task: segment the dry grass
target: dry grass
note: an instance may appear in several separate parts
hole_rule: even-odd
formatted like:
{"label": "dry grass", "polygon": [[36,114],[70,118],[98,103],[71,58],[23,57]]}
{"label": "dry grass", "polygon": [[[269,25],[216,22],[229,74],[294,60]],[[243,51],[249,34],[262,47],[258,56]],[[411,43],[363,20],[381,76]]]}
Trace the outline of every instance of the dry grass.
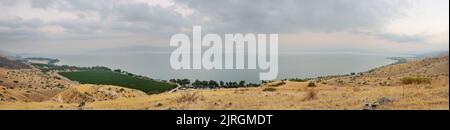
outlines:
{"label": "dry grass", "polygon": [[276,88],[268,87],[269,88],[265,88],[261,91],[268,92],[273,92],[277,90]]}
{"label": "dry grass", "polygon": [[319,91],[317,91],[313,89],[309,89],[306,93],[305,98],[304,96],[303,101],[308,101],[317,99],[317,96]]}
{"label": "dry grass", "polygon": [[286,82],[282,81],[284,82],[280,82],[273,84],[269,85],[272,87],[277,87],[282,86],[286,84]]}
{"label": "dry grass", "polygon": [[192,103],[197,101],[201,96],[198,92],[186,92],[184,93],[183,93],[178,97],[174,100],[178,103]]}
{"label": "dry grass", "polygon": [[431,83],[431,79],[427,78],[419,77],[405,77],[400,79],[403,85],[404,84],[406,85],[411,84],[429,84]]}
{"label": "dry grass", "polygon": [[[388,97],[396,100],[395,102],[384,105],[379,109],[391,109],[400,110],[405,109],[409,110],[424,109],[441,109],[448,110],[449,106],[448,91],[448,86],[435,86],[429,89],[415,85],[406,87],[398,86],[389,87],[385,86],[372,87],[364,86],[359,87],[362,91],[354,91],[354,87],[339,87],[324,85],[313,89],[309,88],[301,92],[297,91],[301,88],[306,88],[307,83],[295,82],[287,82],[285,86],[278,87],[276,92],[267,93],[262,91],[265,88],[250,88],[246,91],[235,92],[241,89],[198,90],[189,90],[189,92],[180,91],[175,93],[167,93],[131,98],[123,98],[107,101],[98,101],[86,104],[87,109],[148,109],[160,109],[164,110],[169,109],[209,110],[226,110],[233,109],[245,110],[276,109],[316,109],[323,110],[346,109],[361,110],[363,105],[362,101],[367,98],[373,101],[383,97]],[[71,109],[77,105],[63,104],[64,108],[57,107],[62,103],[52,102],[33,103],[11,102],[0,102],[0,109]],[[156,105],[160,103],[165,105]]]}

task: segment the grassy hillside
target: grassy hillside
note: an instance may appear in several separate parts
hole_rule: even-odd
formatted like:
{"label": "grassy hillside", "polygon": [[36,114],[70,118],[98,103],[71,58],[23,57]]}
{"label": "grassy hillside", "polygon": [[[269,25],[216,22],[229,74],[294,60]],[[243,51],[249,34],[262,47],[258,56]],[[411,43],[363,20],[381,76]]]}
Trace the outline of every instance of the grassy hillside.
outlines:
{"label": "grassy hillside", "polygon": [[114,72],[110,71],[79,71],[77,72],[60,72],[59,74],[70,79],[71,80],[77,81],[83,84],[97,84],[112,85],[125,87],[140,90],[147,93],[158,93],[166,91],[176,87],[173,85],[149,79],[145,79],[137,77]]}

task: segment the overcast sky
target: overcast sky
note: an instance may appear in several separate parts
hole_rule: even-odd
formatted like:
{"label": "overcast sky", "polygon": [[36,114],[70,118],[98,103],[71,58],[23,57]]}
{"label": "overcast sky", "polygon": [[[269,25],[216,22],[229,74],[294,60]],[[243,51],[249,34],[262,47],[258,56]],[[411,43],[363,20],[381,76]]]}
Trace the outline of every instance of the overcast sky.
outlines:
{"label": "overcast sky", "polygon": [[193,25],[201,25],[205,33],[209,32],[221,34],[230,33],[280,33],[280,52],[351,52],[374,53],[417,53],[435,51],[448,50],[449,44],[449,0],[443,0],[0,0],[0,49],[17,53],[81,53],[86,51],[125,48],[140,48],[148,46],[151,48],[168,47],[170,38],[173,34],[180,33],[190,34]]}

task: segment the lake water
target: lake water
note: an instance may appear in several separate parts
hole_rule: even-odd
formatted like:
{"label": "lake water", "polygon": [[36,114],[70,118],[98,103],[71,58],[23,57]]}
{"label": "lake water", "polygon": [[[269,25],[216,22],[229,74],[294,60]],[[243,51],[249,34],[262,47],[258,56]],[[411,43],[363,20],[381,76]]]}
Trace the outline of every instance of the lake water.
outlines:
{"label": "lake water", "polygon": [[[166,53],[123,53],[119,54],[90,54],[68,55],[60,55],[50,56],[53,58],[57,58],[60,60],[59,65],[92,66],[106,66],[115,69],[119,68],[132,73],[148,76],[152,78],[165,80],[173,78],[187,78],[192,80],[199,79],[199,80],[236,81],[244,80],[248,82],[259,83],[259,73],[265,70],[173,70],[170,66],[170,54]],[[278,79],[293,78],[302,78],[342,74],[348,74],[352,72],[361,72],[396,62],[393,60],[387,59],[388,56],[361,54],[339,53],[298,53],[296,54],[279,54],[279,64]]]}

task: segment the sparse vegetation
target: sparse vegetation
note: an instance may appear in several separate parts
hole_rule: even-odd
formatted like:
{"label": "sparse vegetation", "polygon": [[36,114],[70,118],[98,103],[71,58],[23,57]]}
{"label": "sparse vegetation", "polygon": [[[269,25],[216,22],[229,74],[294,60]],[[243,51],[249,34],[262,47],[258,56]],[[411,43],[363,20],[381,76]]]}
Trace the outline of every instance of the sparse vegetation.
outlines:
{"label": "sparse vegetation", "polygon": [[185,93],[182,93],[181,96],[177,97],[176,100],[177,103],[192,103],[196,101],[200,98],[200,94],[199,94],[196,92],[189,92]]}
{"label": "sparse vegetation", "polygon": [[263,91],[266,92],[273,92],[277,90],[276,88],[268,87],[269,88],[264,88]]}
{"label": "sparse vegetation", "polygon": [[307,86],[308,87],[316,87],[315,83],[313,82],[309,82]]}
{"label": "sparse vegetation", "polygon": [[309,89],[306,93],[305,98],[304,96],[303,101],[306,101],[318,99],[317,98],[318,91],[313,89]]}
{"label": "sparse vegetation", "polygon": [[293,78],[291,79],[289,79],[289,81],[298,82],[307,82],[309,79]]}
{"label": "sparse vegetation", "polygon": [[401,83],[406,85],[409,84],[429,84],[431,83],[431,79],[427,78],[419,77],[405,77],[401,79]]}
{"label": "sparse vegetation", "polygon": [[154,106],[156,107],[162,107],[164,105],[161,103],[159,103]]}
{"label": "sparse vegetation", "polygon": [[[196,80],[191,84],[193,88],[232,88],[249,87],[256,87],[260,86],[260,84],[248,83],[247,85],[245,81],[235,82],[229,82],[219,81],[219,82],[212,80],[206,81]],[[179,83],[180,81],[180,79],[172,79],[169,81]],[[188,83],[184,85],[189,85],[189,83]],[[183,81],[182,79],[181,82]]]}
{"label": "sparse vegetation", "polygon": [[286,82],[280,82],[275,84],[269,85],[272,87],[277,87],[282,86],[286,84]]}
{"label": "sparse vegetation", "polygon": [[178,84],[183,86],[188,85],[191,83],[189,79],[170,79],[169,81],[174,83],[178,83]]}

